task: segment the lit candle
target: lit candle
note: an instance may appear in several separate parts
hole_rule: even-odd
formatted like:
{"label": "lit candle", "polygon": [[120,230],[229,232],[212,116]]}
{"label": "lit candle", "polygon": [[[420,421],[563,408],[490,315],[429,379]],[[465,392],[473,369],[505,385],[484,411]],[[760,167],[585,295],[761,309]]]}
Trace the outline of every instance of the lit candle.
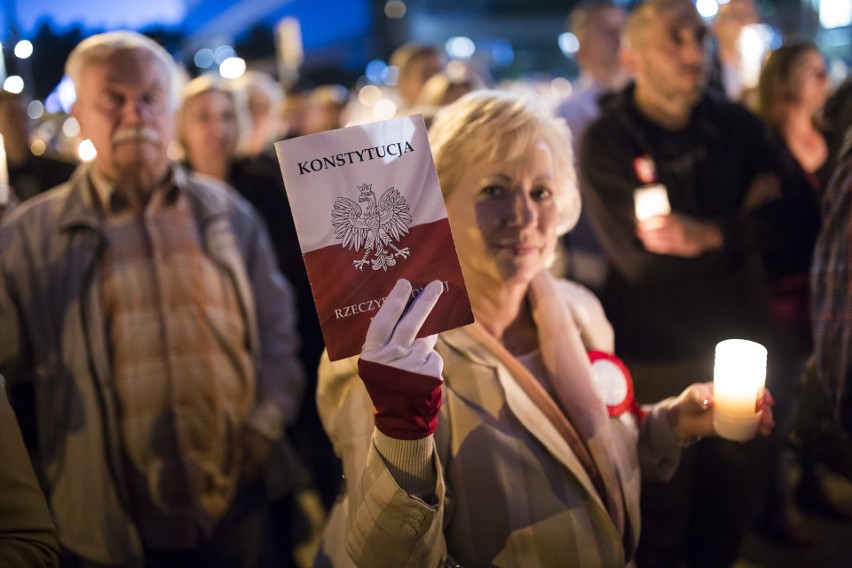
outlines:
{"label": "lit candle", "polygon": [[714,428],[720,437],[736,441],[747,441],[755,436],[759,426],[761,415],[760,403],[764,393],[766,374],[767,351],[765,347],[755,342],[737,339],[730,339],[717,344],[715,352],[714,383]]}
{"label": "lit candle", "polygon": [[0,206],[7,205],[9,198],[9,188],[8,184],[9,180],[4,138],[2,134],[0,134]]}
{"label": "lit candle", "polygon": [[635,216],[640,221],[644,221],[652,217],[660,215],[667,215],[671,213],[671,209],[668,198],[667,189],[665,185],[657,183],[643,186],[634,190],[634,196]]}

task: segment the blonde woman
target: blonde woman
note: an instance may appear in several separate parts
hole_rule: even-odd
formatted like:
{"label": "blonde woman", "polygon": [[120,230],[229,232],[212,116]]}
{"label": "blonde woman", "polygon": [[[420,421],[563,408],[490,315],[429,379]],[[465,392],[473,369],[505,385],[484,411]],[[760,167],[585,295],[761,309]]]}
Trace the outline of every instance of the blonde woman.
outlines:
{"label": "blonde woman", "polygon": [[[317,565],[387,567],[490,566],[623,566],[631,561],[638,539],[640,462],[644,472],[665,477],[676,469],[681,446],[696,437],[713,434],[710,385],[696,384],[642,413],[631,401],[627,374],[616,374],[612,390],[602,393],[594,383],[591,358],[604,357],[615,367],[612,331],[596,298],[585,287],[552,277],[547,269],[559,236],[575,224],[580,207],[568,132],[562,121],[551,117],[543,106],[507,93],[477,90],[439,112],[430,131],[430,140],[476,323],[429,338],[414,339],[417,330],[441,292],[434,282],[404,311],[411,285],[401,280],[373,320],[360,358],[321,364],[318,403],[324,426],[343,461],[347,490],[332,512]],[[762,431],[771,429],[771,412],[766,411]]]}

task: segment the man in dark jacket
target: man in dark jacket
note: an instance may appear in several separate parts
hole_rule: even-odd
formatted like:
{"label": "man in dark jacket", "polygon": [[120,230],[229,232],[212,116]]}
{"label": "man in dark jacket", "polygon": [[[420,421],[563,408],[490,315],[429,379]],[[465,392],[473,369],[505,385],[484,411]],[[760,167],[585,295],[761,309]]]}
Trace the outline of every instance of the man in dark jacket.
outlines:
{"label": "man in dark jacket", "polygon": [[[632,371],[640,403],[675,394],[691,381],[713,379],[714,344],[729,338],[751,339],[768,346],[772,365],[772,331],[769,323],[763,264],[773,257],[808,259],[819,224],[817,206],[803,179],[792,177],[757,119],[740,106],[706,97],[705,25],[689,0],[652,0],[636,9],[629,19],[623,57],[636,81],[604,108],[601,118],[588,129],[580,150],[580,182],[586,208],[612,266],[603,296],[603,304],[615,330],[617,351]],[[665,485],[647,483],[643,488],[643,531],[638,554],[640,566],[674,566],[684,559],[692,566],[728,566],[735,558],[743,535],[756,510],[761,493],[758,442],[741,445],[722,440],[702,441],[685,453],[677,477]],[[633,190],[649,184],[663,184],[673,212],[638,222],[634,215]]]}

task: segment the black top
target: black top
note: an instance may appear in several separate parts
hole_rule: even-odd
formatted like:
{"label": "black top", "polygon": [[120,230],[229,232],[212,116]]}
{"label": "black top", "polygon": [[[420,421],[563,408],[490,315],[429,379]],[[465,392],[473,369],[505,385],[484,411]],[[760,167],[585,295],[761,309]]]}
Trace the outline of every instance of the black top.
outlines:
{"label": "black top", "polygon": [[[686,127],[676,131],[666,130],[646,119],[635,107],[632,84],[619,96],[605,103],[602,116],[588,128],[579,152],[580,182],[584,205],[612,266],[602,300],[616,333],[616,349],[623,357],[648,361],[703,360],[712,357],[715,344],[723,339],[740,338],[768,342],[768,329],[764,264],[777,267],[790,259],[809,258],[819,224],[818,208],[812,190],[801,175],[797,175],[768,135],[759,119],[741,106],[706,96],[695,108]],[[643,184],[633,167],[635,158],[649,155],[656,167],[658,181],[667,187],[672,209],[697,219],[715,221],[723,231],[724,247],[693,259],[653,254],[645,250],[635,233],[633,190]],[[783,179],[782,197],[750,213],[742,209],[747,188],[760,172],[777,172]]]}
{"label": "black top", "polygon": [[16,195],[21,202],[38,194],[68,181],[76,168],[76,164],[58,159],[45,156],[29,155],[28,159],[24,164],[15,166],[9,164],[9,183],[14,189]]}

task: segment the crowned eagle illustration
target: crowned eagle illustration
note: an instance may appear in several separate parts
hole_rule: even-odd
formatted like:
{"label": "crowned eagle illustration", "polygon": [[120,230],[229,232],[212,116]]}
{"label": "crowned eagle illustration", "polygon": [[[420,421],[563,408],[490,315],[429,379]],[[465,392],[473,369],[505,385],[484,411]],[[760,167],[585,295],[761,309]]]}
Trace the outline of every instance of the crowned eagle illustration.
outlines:
{"label": "crowned eagle illustration", "polygon": [[[385,190],[377,201],[371,184],[358,185],[359,193],[358,202],[339,196],[334,203],[331,216],[336,238],[342,240],[342,247],[359,252],[362,246],[365,250],[362,259],[353,261],[354,267],[360,270],[369,262],[374,270],[386,270],[390,267],[396,265],[396,257],[407,259],[410,255],[410,247],[399,248],[393,243],[400,241],[409,231],[408,227],[412,220],[407,203],[398,190],[393,186]],[[389,252],[385,247],[389,247],[394,252]],[[368,259],[372,251],[373,259]],[[362,209],[361,202],[366,204]]]}

